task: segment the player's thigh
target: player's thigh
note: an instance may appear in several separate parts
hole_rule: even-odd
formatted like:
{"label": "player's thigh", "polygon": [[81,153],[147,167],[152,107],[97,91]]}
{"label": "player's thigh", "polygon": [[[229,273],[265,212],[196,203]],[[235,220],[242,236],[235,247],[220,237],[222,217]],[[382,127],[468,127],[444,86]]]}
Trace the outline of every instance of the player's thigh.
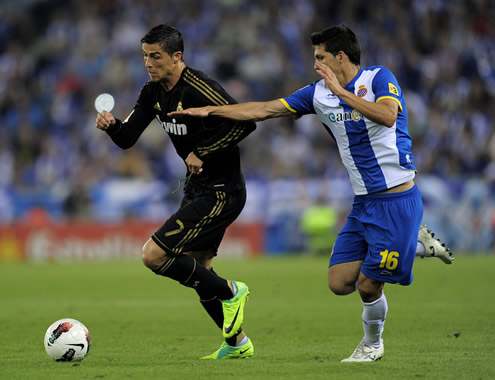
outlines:
{"label": "player's thigh", "polygon": [[368,277],[380,282],[397,283],[408,286],[412,281],[412,268],[416,252],[418,230],[422,219],[423,205],[418,188],[414,187],[403,193],[385,194],[380,197],[375,197],[367,204],[367,214],[364,218],[366,225],[366,232],[365,236],[369,246],[368,253],[361,269],[362,273]]}
{"label": "player's thigh", "polygon": [[336,294],[342,295],[352,293],[355,289],[355,284],[359,276],[361,265],[366,255],[368,246],[364,236],[364,230],[363,226],[355,216],[360,214],[361,210],[361,205],[355,201],[353,208],[344,225],[338,235],[334,245],[330,259],[328,277],[329,288]]}
{"label": "player's thigh", "polygon": [[365,229],[362,224],[356,216],[360,214],[361,210],[361,206],[355,202],[346,222],[338,234],[332,250],[329,265],[331,267],[338,264],[360,261],[364,260],[368,247],[365,237]]}

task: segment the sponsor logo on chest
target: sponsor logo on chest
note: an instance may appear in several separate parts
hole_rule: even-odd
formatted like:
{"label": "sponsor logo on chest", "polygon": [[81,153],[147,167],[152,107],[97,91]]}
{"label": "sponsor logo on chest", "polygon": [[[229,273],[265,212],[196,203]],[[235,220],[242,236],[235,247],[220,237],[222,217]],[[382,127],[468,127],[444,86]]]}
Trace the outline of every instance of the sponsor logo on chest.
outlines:
{"label": "sponsor logo on chest", "polygon": [[158,114],[156,118],[158,122],[162,125],[162,127],[167,133],[175,135],[187,135],[187,126],[184,124],[178,124],[176,123],[176,119],[172,119],[172,121],[170,122],[162,122]]}
{"label": "sponsor logo on chest", "polygon": [[351,110],[353,111],[344,112],[332,113],[332,112],[328,114],[328,119],[332,122],[354,121],[358,121],[362,119],[363,116],[359,111],[355,110]]}

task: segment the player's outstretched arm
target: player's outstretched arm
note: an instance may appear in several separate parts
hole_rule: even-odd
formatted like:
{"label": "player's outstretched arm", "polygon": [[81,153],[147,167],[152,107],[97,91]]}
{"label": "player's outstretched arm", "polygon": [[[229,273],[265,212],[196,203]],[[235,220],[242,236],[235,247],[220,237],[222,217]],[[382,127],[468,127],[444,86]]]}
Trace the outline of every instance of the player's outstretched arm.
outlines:
{"label": "player's outstretched arm", "polygon": [[261,102],[250,102],[220,106],[209,106],[197,108],[190,108],[180,111],[176,111],[168,113],[168,116],[173,116],[182,115],[196,117],[202,117],[215,116],[244,121],[261,121],[269,118],[273,118],[291,115],[293,113],[286,108],[280,100],[271,100],[273,101]]}

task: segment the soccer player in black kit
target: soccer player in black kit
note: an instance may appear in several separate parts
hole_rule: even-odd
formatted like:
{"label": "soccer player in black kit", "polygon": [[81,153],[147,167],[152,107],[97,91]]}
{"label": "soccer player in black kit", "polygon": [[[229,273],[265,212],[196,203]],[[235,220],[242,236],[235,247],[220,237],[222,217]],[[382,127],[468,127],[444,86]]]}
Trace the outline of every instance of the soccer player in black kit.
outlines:
{"label": "soccer player in black kit", "polygon": [[241,327],[244,307],[249,291],[247,285],[238,281],[225,280],[214,272],[211,265],[226,229],[237,217],[243,209],[246,199],[246,189],[240,166],[240,156],[237,144],[256,128],[254,122],[243,122],[214,117],[203,119],[188,117],[168,117],[166,113],[184,108],[237,103],[217,82],[201,72],[188,67],[183,60],[183,41],[181,33],[175,28],[162,24],[151,29],[141,40],[144,60],[150,79],[143,87],[132,112],[124,121],[117,119],[109,112],[103,111],[97,115],[96,127],[106,132],[117,145],[123,149],[131,148],[151,122],[156,119],[168,134],[178,154],[185,162],[187,169],[184,196],[179,209],[156,231],[143,247],[143,263],[156,274],[170,278],[196,290],[202,305],[221,330],[225,339],[218,351],[201,359],[247,358],[254,354],[254,346]]}

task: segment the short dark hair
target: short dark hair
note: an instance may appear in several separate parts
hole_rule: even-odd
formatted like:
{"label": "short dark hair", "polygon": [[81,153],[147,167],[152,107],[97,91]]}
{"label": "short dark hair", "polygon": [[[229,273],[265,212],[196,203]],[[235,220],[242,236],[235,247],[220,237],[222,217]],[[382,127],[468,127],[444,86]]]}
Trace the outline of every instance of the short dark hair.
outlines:
{"label": "short dark hair", "polygon": [[177,51],[184,52],[184,45],[182,35],[179,30],[171,26],[163,24],[161,24],[154,27],[146,33],[146,35],[141,39],[141,43],[153,44],[158,43],[164,51],[171,57]]}
{"label": "short dark hair", "polygon": [[313,46],[322,44],[325,46],[325,50],[336,56],[342,50],[353,64],[360,65],[361,48],[359,40],[355,33],[345,24],[339,24],[341,25],[331,27],[320,32],[315,32],[310,35]]}

